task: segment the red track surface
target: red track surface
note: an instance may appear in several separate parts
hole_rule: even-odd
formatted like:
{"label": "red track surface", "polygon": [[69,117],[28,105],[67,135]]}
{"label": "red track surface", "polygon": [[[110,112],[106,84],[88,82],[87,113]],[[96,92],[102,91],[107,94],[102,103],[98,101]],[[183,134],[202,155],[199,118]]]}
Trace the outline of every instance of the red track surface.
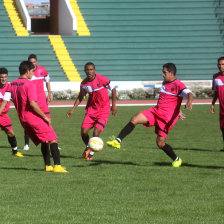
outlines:
{"label": "red track surface", "polygon": [[[120,101],[118,99],[117,104],[118,105],[136,105],[145,105],[156,104],[157,102],[157,100],[136,100]],[[68,105],[69,106],[74,104],[74,101],[54,101],[50,103],[49,106],[60,106],[64,105],[64,106]],[[195,104],[210,104],[212,101],[212,99],[196,99],[192,102]],[[86,103],[86,101],[82,102],[81,101],[81,105],[85,105]],[[184,102],[186,102],[185,99]]]}

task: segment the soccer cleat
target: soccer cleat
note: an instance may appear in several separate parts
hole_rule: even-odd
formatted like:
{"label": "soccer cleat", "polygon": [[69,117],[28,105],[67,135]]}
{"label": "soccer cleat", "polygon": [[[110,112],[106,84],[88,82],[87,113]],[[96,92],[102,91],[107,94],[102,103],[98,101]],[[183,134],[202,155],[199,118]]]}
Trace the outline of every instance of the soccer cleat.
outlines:
{"label": "soccer cleat", "polygon": [[107,145],[110,147],[112,147],[116,149],[120,149],[120,147],[121,147],[119,142],[117,140],[113,140],[111,141],[107,141]]}
{"label": "soccer cleat", "polygon": [[16,152],[18,153],[14,153],[11,155],[19,157],[24,157],[21,152]]}
{"label": "soccer cleat", "polygon": [[82,158],[87,158],[87,157],[89,154],[91,150],[87,148],[86,148],[83,153],[82,156]]}
{"label": "soccer cleat", "polygon": [[180,157],[179,160],[173,162],[172,165],[174,167],[180,167],[182,163],[182,161]]}
{"label": "soccer cleat", "polygon": [[29,150],[29,145],[26,144],[23,149],[23,150],[27,150],[25,151]]}
{"label": "soccer cleat", "polygon": [[90,155],[91,149],[86,158],[88,160],[93,160],[93,155],[91,153]]}
{"label": "soccer cleat", "polygon": [[67,168],[65,168],[60,165],[55,165],[54,169],[53,167],[53,172],[65,173],[69,172],[65,169]]}
{"label": "soccer cleat", "polygon": [[54,168],[52,167],[54,166],[48,165],[45,166],[45,171],[48,172],[52,172]]}

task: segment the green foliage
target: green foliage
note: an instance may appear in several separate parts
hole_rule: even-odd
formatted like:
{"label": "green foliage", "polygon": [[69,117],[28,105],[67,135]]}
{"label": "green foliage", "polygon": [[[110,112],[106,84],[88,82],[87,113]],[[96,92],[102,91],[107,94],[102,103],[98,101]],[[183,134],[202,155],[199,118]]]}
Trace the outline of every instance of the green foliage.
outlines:
{"label": "green foliage", "polygon": [[[80,158],[84,148],[80,135],[80,127],[84,113],[84,107],[79,107],[69,119],[65,115],[69,108],[51,108],[52,124],[59,138],[59,145],[61,149],[61,163],[68,169],[68,174],[48,173],[43,171],[44,165],[39,146],[35,147],[32,143],[29,151],[24,152],[25,158],[16,158],[11,156],[11,152],[5,134],[1,131],[0,146],[0,154],[1,160],[0,171],[0,223],[35,224],[74,224],[84,224],[88,223],[95,224],[133,224],[154,223],[158,224],[201,223],[223,223],[224,216],[223,209],[224,164],[223,160],[224,154],[218,151],[223,147],[221,133],[219,129],[218,114],[213,115],[209,113],[209,105],[195,106],[191,112],[182,109],[187,116],[186,120],[178,122],[169,135],[167,142],[183,160],[183,166],[179,168],[172,168],[170,159],[156,146],[154,128],[146,128],[140,125],[122,142],[121,150],[115,150],[106,146],[102,151],[95,154],[93,161],[87,161]],[[111,116],[101,138],[106,142],[111,135],[117,135],[122,127],[130,120],[131,116],[149,107],[118,107],[119,112],[116,117]],[[23,145],[23,131],[13,108],[10,113],[20,152]]]}

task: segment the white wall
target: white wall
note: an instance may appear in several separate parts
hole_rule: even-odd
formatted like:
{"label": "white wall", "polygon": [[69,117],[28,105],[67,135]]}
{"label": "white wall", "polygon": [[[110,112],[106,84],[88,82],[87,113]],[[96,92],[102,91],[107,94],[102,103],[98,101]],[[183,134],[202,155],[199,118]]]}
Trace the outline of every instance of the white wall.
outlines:
{"label": "white wall", "polygon": [[24,2],[24,0],[15,0],[15,2],[21,16],[23,22],[25,26],[28,31],[31,31],[31,19],[28,12]]}
{"label": "white wall", "polygon": [[74,13],[70,4],[69,0],[60,1],[62,0],[59,1],[59,34],[62,35],[73,35],[74,33],[77,29],[77,21]]}

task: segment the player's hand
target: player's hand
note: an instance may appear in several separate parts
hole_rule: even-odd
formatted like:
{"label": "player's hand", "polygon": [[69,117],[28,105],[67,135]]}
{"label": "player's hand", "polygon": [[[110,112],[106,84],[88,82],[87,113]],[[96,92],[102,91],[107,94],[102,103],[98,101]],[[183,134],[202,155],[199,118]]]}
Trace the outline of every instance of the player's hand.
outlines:
{"label": "player's hand", "polygon": [[115,105],[111,107],[112,115],[115,116],[116,116],[117,112],[117,106]]}
{"label": "player's hand", "polygon": [[210,108],[210,111],[213,115],[215,112],[213,103]]}
{"label": "player's hand", "polygon": [[69,117],[72,115],[73,111],[74,110],[69,110],[71,111],[67,112],[66,116]]}
{"label": "player's hand", "polygon": [[52,100],[52,96],[50,95],[48,95],[47,99],[48,105]]}
{"label": "player's hand", "polygon": [[183,120],[187,117],[186,116],[184,113],[183,114],[181,110],[179,113],[179,117],[182,121]]}
{"label": "player's hand", "polygon": [[45,116],[44,119],[48,124],[50,127],[51,125],[51,119],[49,117]]}
{"label": "player's hand", "polygon": [[185,110],[186,109],[192,110],[192,102],[187,102],[185,106]]}

